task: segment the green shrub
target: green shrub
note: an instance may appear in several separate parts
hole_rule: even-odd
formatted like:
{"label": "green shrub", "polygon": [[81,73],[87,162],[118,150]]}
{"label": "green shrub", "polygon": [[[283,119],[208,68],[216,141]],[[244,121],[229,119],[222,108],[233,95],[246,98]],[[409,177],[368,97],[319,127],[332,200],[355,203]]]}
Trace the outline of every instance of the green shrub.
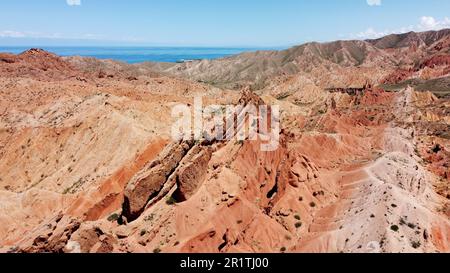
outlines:
{"label": "green shrub", "polygon": [[172,196],[168,197],[166,200],[166,204],[169,205],[173,205],[177,203],[176,199]]}
{"label": "green shrub", "polygon": [[392,231],[397,232],[399,231],[399,227],[396,225],[392,225],[391,228]]}
{"label": "green shrub", "polygon": [[144,218],[144,221],[152,221],[154,219],[155,215],[153,212],[152,214],[151,214]]}
{"label": "green shrub", "polygon": [[412,243],[411,241],[411,245],[414,249],[418,249],[421,245],[422,244],[418,241],[413,241]]}
{"label": "green shrub", "polygon": [[161,253],[161,249],[159,248],[155,248],[153,251],[153,253]]}
{"label": "green shrub", "polygon": [[107,219],[108,221],[113,222],[117,221],[120,217],[119,214],[115,213],[113,214],[111,214]]}

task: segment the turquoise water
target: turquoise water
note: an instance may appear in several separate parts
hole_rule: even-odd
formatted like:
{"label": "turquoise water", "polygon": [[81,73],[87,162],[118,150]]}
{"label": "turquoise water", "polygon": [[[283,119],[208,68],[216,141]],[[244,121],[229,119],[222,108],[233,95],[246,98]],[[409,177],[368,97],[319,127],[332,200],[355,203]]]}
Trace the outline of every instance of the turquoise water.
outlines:
{"label": "turquoise water", "polygon": [[[136,63],[148,61],[159,62],[177,62],[185,60],[208,59],[215,59],[237,54],[244,52],[271,49],[278,49],[276,48],[223,48],[201,47],[38,47],[62,56],[80,56],[93,57],[101,59],[111,59],[129,63]],[[0,52],[7,52],[17,54],[29,49],[30,47],[0,47]]]}

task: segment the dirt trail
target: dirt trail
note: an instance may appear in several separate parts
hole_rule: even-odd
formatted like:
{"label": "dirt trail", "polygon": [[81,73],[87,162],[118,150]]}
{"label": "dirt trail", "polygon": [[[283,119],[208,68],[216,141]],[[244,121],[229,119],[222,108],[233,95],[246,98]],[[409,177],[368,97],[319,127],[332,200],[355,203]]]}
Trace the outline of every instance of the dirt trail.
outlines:
{"label": "dirt trail", "polygon": [[[340,190],[337,194],[338,200],[327,205],[316,212],[313,217],[313,221],[306,236],[300,240],[293,250],[303,252],[337,252],[341,251],[350,252],[363,252],[372,251],[373,245],[378,246],[376,251],[383,252],[419,252],[450,251],[448,242],[450,223],[449,219],[437,212],[437,204],[443,200],[435,192],[432,186],[434,177],[421,165],[421,159],[414,154],[415,141],[412,130],[401,129],[396,126],[395,122],[391,122],[383,132],[382,153],[371,162],[353,170],[339,173],[341,179],[337,181]],[[397,94],[392,107],[396,117],[400,120],[410,118],[410,113],[415,110],[412,104],[413,89],[409,88]],[[430,235],[437,224],[441,231],[438,239]]]}

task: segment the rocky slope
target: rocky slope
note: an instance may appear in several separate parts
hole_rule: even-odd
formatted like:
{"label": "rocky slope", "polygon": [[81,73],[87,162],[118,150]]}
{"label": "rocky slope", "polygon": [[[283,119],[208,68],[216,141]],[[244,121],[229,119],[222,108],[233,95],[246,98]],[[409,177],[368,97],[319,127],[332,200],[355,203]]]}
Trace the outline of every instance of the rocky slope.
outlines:
{"label": "rocky slope", "polygon": [[[255,91],[261,89],[276,81],[284,81],[301,76],[307,82],[311,82],[319,88],[361,86],[369,79],[375,84],[390,83],[397,83],[412,78],[428,79],[441,77],[449,74],[450,70],[447,56],[450,52],[450,30],[446,30],[417,33],[413,32],[399,35],[391,35],[377,40],[357,41],[339,41],[327,43],[309,43],[282,51],[262,51],[251,53],[246,53],[218,60],[209,61],[207,60],[190,62],[182,64],[147,64],[143,65],[161,72],[184,77],[194,80],[228,88],[237,89],[250,84]],[[436,91],[432,89],[426,91]]]}
{"label": "rocky slope", "polygon": [[[282,52],[249,53],[216,61],[205,61],[182,64],[128,64],[77,57],[62,58],[41,50],[31,50],[19,55],[0,54],[0,252],[408,252],[450,252],[450,180],[448,166],[450,159],[449,100],[426,91],[400,85],[404,81],[441,79],[448,66],[448,31],[417,34],[407,34],[370,41],[355,41],[305,45]],[[179,103],[192,104],[195,95],[204,95],[204,104],[235,105],[281,105],[281,125],[280,148],[269,153],[260,150],[265,135],[260,135],[257,140],[201,141],[173,141],[170,136],[172,107]],[[238,88],[243,85],[259,86],[258,91],[221,89],[217,86]],[[399,85],[396,92],[389,92],[372,84]]]}

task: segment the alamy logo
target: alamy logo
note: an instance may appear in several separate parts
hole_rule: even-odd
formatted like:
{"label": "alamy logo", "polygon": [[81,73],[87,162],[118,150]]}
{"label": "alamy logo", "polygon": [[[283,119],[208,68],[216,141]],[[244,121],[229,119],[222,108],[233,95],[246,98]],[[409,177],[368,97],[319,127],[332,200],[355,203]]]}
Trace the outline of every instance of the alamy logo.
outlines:
{"label": "alamy logo", "polygon": [[232,141],[230,140],[243,141],[248,140],[261,142],[261,151],[266,152],[274,151],[278,149],[280,137],[280,111],[278,105],[254,105],[250,104],[242,105],[209,105],[203,108],[203,102],[202,97],[195,97],[193,107],[188,105],[182,104],[176,105],[172,110],[172,117],[176,120],[172,127],[172,138],[177,141],[184,140],[194,140],[199,141],[203,139],[210,141]]}

